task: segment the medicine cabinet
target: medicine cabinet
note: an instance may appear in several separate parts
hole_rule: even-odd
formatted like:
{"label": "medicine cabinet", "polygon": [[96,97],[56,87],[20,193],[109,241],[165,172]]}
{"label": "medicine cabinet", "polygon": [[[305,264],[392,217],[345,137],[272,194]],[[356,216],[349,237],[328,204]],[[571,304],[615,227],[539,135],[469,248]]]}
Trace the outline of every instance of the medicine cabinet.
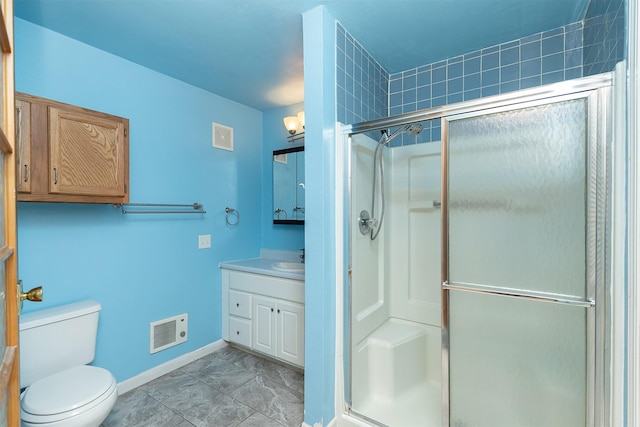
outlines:
{"label": "medicine cabinet", "polygon": [[304,146],[300,146],[279,150],[273,151],[273,224],[304,224],[305,210],[304,163]]}

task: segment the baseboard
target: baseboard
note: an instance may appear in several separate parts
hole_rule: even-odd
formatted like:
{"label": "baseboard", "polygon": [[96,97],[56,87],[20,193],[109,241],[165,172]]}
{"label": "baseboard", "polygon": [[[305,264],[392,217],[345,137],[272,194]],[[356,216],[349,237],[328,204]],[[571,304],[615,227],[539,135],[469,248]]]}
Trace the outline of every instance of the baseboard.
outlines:
{"label": "baseboard", "polygon": [[159,365],[122,382],[118,383],[118,395],[121,395],[136,388],[194,361],[212,353],[227,346],[227,343],[222,339],[212,343]]}
{"label": "baseboard", "polygon": [[[337,425],[337,419],[335,418],[333,418],[326,427],[336,427]],[[305,422],[304,421],[301,425],[301,427],[323,427],[318,424],[318,423],[313,426],[311,426]]]}

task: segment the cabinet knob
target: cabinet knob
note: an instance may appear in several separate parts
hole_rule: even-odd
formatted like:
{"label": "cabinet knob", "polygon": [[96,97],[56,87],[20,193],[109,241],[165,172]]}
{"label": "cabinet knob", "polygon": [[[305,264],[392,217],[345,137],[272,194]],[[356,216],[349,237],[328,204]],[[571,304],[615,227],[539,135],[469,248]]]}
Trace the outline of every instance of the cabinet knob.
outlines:
{"label": "cabinet knob", "polygon": [[275,309],[271,308],[271,312],[275,311],[273,310]]}
{"label": "cabinet knob", "polygon": [[280,313],[280,309],[279,310],[278,308],[277,313]]}
{"label": "cabinet knob", "polygon": [[240,304],[238,303],[236,303],[236,305],[238,308]]}
{"label": "cabinet knob", "polygon": [[239,331],[236,332],[238,336],[240,333]]}

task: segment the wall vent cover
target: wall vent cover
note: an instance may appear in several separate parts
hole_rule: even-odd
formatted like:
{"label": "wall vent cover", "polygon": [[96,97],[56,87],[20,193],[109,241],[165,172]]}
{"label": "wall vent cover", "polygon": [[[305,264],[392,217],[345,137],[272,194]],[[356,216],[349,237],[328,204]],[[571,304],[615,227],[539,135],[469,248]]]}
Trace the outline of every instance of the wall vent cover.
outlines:
{"label": "wall vent cover", "polygon": [[186,313],[180,315],[150,323],[150,353],[152,354],[187,341],[188,321],[188,314]]}
{"label": "wall vent cover", "polygon": [[213,147],[222,149],[230,151],[234,151],[233,128],[222,125],[216,123],[212,123]]}

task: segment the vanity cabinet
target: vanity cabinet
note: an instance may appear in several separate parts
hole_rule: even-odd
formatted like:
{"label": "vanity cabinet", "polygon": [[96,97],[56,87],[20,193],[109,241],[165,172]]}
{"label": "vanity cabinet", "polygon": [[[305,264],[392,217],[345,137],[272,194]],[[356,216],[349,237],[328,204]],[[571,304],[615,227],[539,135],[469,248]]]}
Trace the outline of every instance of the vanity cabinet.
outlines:
{"label": "vanity cabinet", "polygon": [[16,93],[16,130],[17,152],[16,161],[17,195],[18,201],[104,203],[129,203],[129,156],[128,119],[21,93]]}
{"label": "vanity cabinet", "polygon": [[222,268],[223,304],[223,339],[286,362],[302,367],[304,366],[304,281],[226,269]]}

